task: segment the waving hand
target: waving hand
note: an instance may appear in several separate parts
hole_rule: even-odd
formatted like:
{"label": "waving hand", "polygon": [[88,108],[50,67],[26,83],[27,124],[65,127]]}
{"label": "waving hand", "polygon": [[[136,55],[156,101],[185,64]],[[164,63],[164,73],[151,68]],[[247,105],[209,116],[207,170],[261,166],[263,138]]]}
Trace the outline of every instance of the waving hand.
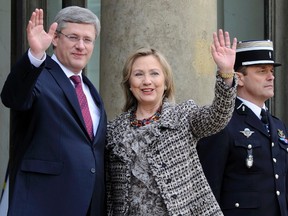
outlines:
{"label": "waving hand", "polygon": [[57,23],[53,23],[50,27],[48,33],[45,32],[43,24],[43,10],[41,9],[35,9],[35,10],[32,14],[26,29],[28,42],[31,50],[32,55],[37,58],[40,59],[42,58],[45,52],[49,47],[52,41],[55,32],[57,27]]}
{"label": "waving hand", "polygon": [[219,69],[222,73],[231,72],[233,71],[235,60],[236,54],[236,50],[237,40],[235,37],[233,40],[232,46],[231,46],[229,33],[228,32],[222,33],[224,32],[220,29],[218,32],[218,36],[217,33],[213,33],[213,43],[211,47],[211,51],[213,58]]}

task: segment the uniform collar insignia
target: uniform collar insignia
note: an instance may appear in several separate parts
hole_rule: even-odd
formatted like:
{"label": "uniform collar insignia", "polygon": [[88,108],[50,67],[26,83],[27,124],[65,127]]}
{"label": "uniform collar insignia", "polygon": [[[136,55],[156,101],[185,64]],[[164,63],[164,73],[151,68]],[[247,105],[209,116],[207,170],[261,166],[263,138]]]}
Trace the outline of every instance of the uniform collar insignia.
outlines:
{"label": "uniform collar insignia", "polygon": [[288,139],[286,137],[284,132],[282,131],[284,130],[277,129],[278,135],[280,140],[282,141],[286,144],[288,144]]}
{"label": "uniform collar insignia", "polygon": [[245,112],[245,108],[246,110],[244,103],[242,102],[236,109],[238,110],[239,109],[243,112]]}
{"label": "uniform collar insignia", "polygon": [[242,134],[248,138],[255,132],[253,131],[252,131],[248,128],[246,128],[242,131],[240,131]]}

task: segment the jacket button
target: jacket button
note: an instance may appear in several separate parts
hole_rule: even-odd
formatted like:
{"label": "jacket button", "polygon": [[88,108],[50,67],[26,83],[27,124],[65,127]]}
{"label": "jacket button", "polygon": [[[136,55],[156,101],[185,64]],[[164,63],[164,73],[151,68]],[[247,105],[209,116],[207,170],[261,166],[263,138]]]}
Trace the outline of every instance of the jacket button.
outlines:
{"label": "jacket button", "polygon": [[240,206],[239,203],[235,203],[235,207],[238,208]]}
{"label": "jacket button", "polygon": [[271,143],[272,147],[274,147],[274,142]]}
{"label": "jacket button", "polygon": [[277,174],[275,174],[275,178],[278,179],[279,177],[279,175]]}
{"label": "jacket button", "polygon": [[92,168],[91,167],[90,172],[94,174],[96,172],[95,168]]}
{"label": "jacket button", "polygon": [[277,196],[281,195],[280,194],[280,191],[276,191]]}
{"label": "jacket button", "polygon": [[278,162],[277,161],[276,158],[273,158],[274,163]]}

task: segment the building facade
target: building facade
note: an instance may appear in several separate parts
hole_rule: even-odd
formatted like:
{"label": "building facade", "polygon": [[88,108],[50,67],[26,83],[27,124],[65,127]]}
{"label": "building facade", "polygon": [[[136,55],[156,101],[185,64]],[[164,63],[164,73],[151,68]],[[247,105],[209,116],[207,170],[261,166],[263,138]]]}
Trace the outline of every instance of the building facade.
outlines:
{"label": "building facade", "polygon": [[[229,31],[231,37],[236,37],[240,40],[261,39],[273,39],[276,57],[277,61],[282,63],[282,67],[277,68],[275,74],[275,97],[267,103],[272,113],[282,119],[288,124],[288,104],[286,95],[288,91],[286,83],[288,75],[288,61],[287,57],[288,43],[288,31],[286,27],[288,23],[288,18],[285,14],[288,8],[288,2],[284,0],[275,1],[271,0],[220,0],[216,1],[206,0],[148,0],[144,1],[130,0],[52,0],[25,0],[21,1],[15,0],[8,1],[0,0],[0,50],[1,54],[0,63],[0,90],[2,88],[11,66],[27,50],[26,31],[26,26],[34,8],[43,8],[45,15],[45,25],[47,29],[53,21],[54,16],[61,8],[71,5],[75,5],[87,7],[97,14],[100,19],[102,28],[100,35],[96,42],[94,54],[91,61],[85,70],[86,73],[98,89],[104,101],[109,119],[111,119],[121,112],[124,98],[120,86],[122,68],[125,60],[130,53],[139,47],[148,46],[158,49],[166,56],[173,69],[176,87],[176,98],[178,102],[191,98],[201,105],[210,103],[213,98],[216,67],[210,53],[210,46],[212,42],[212,34],[219,28]],[[0,183],[3,183],[9,156],[9,141],[10,115],[9,110],[0,103]],[[52,50],[48,50],[48,55]]]}

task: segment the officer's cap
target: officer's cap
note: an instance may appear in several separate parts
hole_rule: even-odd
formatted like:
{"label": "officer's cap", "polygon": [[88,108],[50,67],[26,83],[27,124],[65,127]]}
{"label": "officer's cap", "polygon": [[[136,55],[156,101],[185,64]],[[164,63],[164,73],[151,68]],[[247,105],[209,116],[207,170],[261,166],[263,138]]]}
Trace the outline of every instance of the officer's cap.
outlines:
{"label": "officer's cap", "polygon": [[269,40],[253,40],[251,41],[242,41],[238,42],[236,52],[236,59],[234,67],[235,72],[238,68],[242,66],[246,66],[264,64],[269,64],[274,65],[274,67],[280,66],[282,64],[274,62],[273,46],[273,42]]}

